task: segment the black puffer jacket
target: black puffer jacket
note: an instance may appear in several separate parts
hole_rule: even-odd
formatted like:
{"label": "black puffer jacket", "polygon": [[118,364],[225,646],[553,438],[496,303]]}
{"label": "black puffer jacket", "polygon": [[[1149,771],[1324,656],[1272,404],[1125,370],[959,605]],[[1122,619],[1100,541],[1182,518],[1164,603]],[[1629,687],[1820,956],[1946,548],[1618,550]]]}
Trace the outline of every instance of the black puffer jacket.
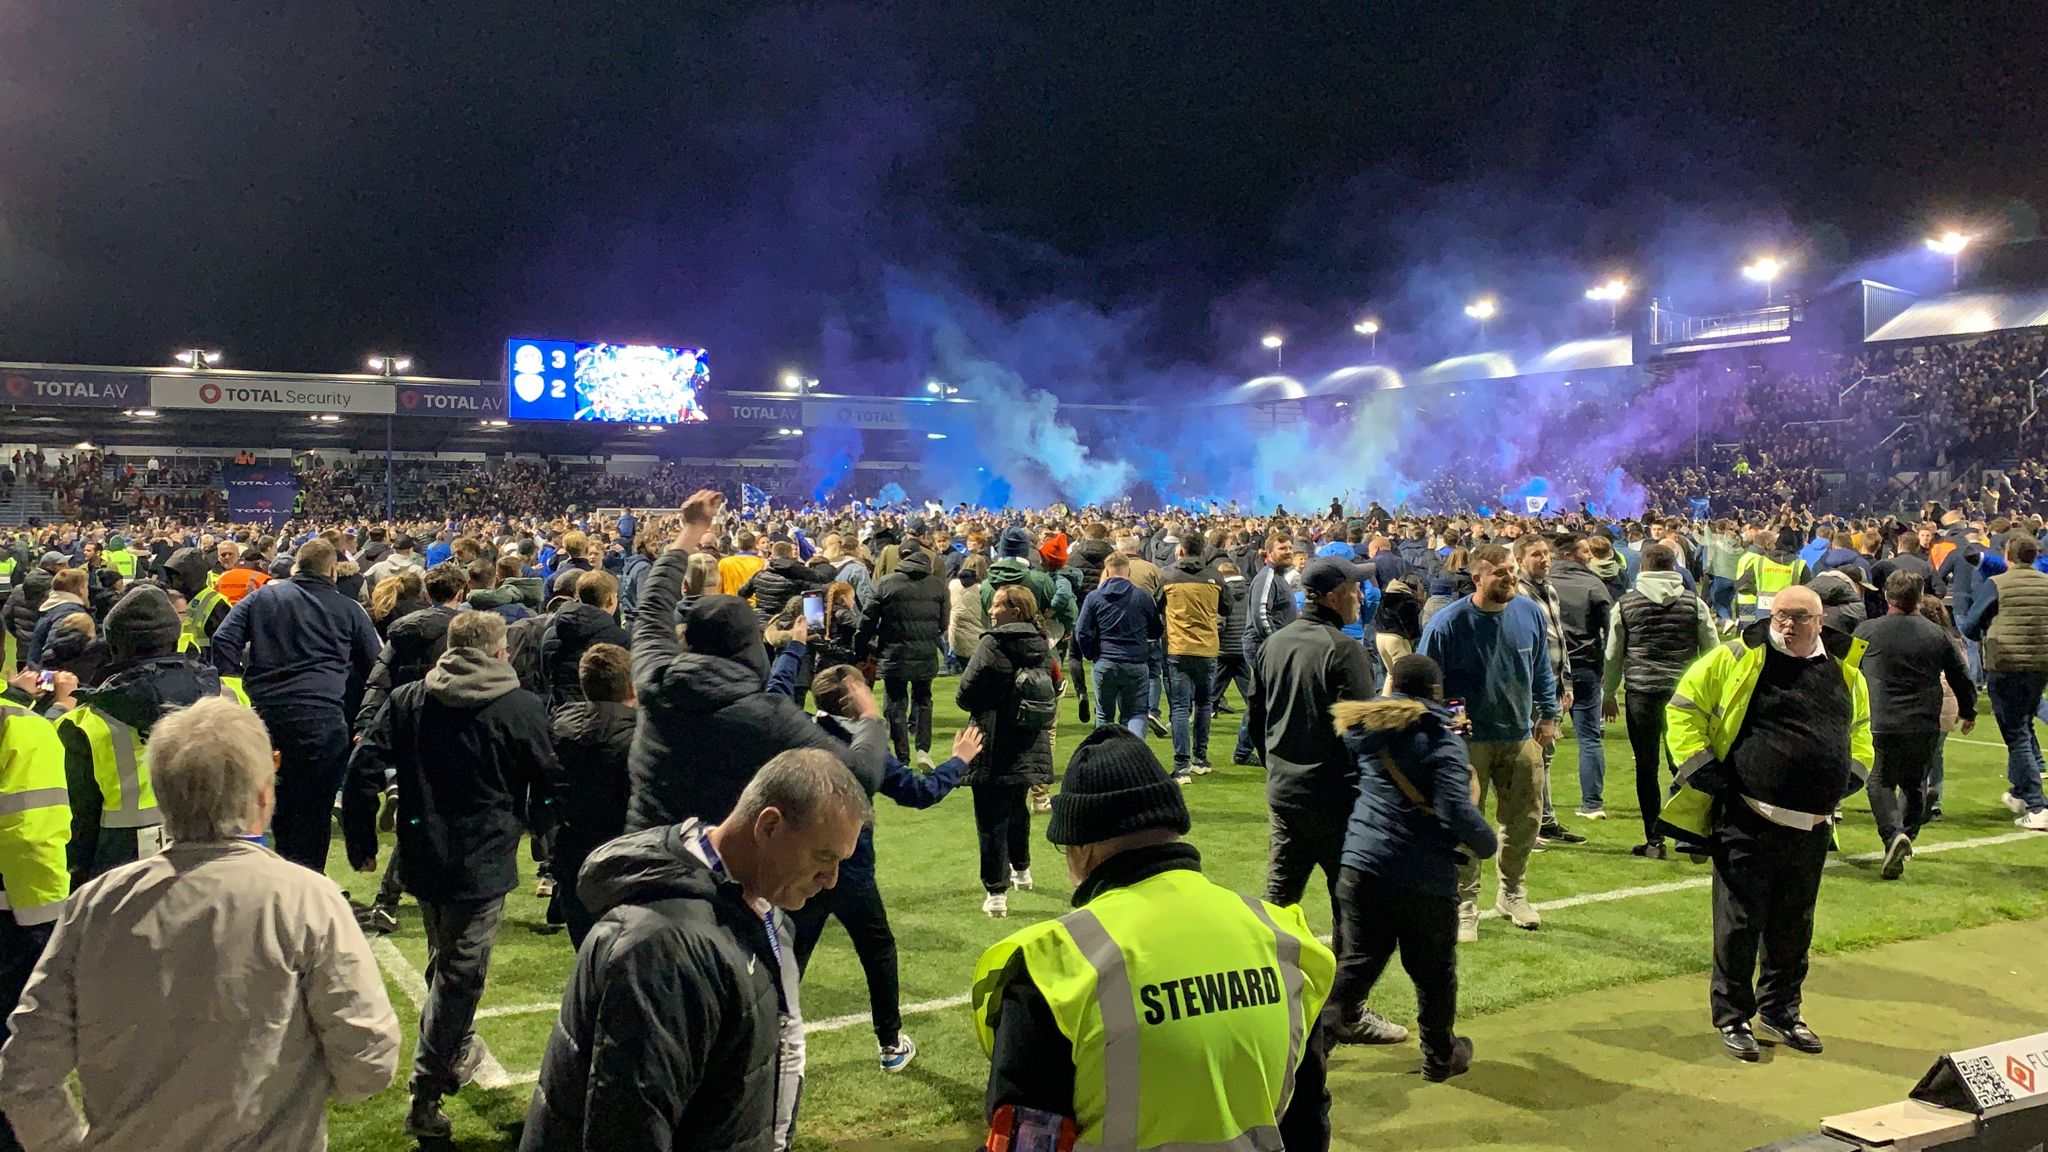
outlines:
{"label": "black puffer jacket", "polygon": [[949,594],[944,578],[935,573],[934,556],[921,548],[904,556],[896,570],[876,584],[874,598],[864,614],[858,650],[863,658],[876,658],[880,677],[919,680],[933,679],[938,673],[938,643],[945,630]]}
{"label": "black puffer jacket", "polygon": [[699,652],[682,652],[675,636],[675,607],[688,557],[671,549],[653,564],[635,617],[631,648],[634,682],[641,712],[629,763],[632,785],[627,828],[636,830],[677,823],[692,815],[715,821],[727,815],[752,775],[779,752],[796,748],[820,748],[841,758],[871,793],[881,784],[887,731],[880,719],[859,722],[851,746],[824,733],[790,698],[766,692],[766,652],[759,646],[745,659]]}
{"label": "black puffer jacket", "polygon": [[1072,570],[1077,592],[1077,601],[1085,598],[1087,594],[1099,586],[1103,568],[1107,558],[1114,552],[1114,547],[1108,540],[1096,540],[1083,537],[1071,547],[1067,566]]}
{"label": "black puffer jacket", "polygon": [[791,602],[806,591],[822,588],[831,582],[828,574],[821,574],[792,557],[774,557],[738,590],[739,597],[752,599],[756,613],[764,623],[780,615]]}
{"label": "black puffer jacket", "polygon": [[579,895],[601,917],[581,949],[547,1046],[519,1146],[522,1152],[575,1152],[584,1148],[692,1150],[696,1152],[771,1152],[793,1124],[802,1082],[796,1067],[782,1068],[781,1053],[801,1045],[800,1020],[783,1005],[796,1003],[795,943],[786,916],[774,917],[781,946],[770,943],[767,925],[732,881],[719,879],[687,846],[701,831],[697,821],[615,838],[590,857],[578,882]]}
{"label": "black puffer jacket", "polygon": [[958,707],[969,714],[985,736],[984,750],[969,766],[962,781],[970,786],[1050,784],[1054,779],[1050,730],[1021,731],[1009,722],[1017,671],[1036,665],[1051,668],[1050,646],[1034,622],[1021,622],[1002,625],[984,634],[960,677],[956,698]]}
{"label": "black puffer jacket", "polygon": [[24,653],[40,617],[43,604],[49,593],[54,578],[53,574],[38,567],[28,571],[10,592],[0,613],[4,618],[7,629],[14,636],[18,653]]}
{"label": "black puffer jacket", "polygon": [[551,718],[549,731],[558,770],[552,782],[554,820],[557,824],[554,858],[571,862],[562,878],[572,884],[576,866],[597,846],[624,833],[630,786],[627,764],[637,720],[636,708],[626,703],[579,701],[562,706]]}
{"label": "black puffer jacket", "polygon": [[540,663],[543,681],[547,687],[547,703],[551,709],[584,699],[578,674],[578,666],[583,655],[594,643],[609,643],[628,648],[630,640],[625,630],[610,616],[597,607],[577,601],[565,604],[555,612],[541,640]]}
{"label": "black puffer jacket", "polygon": [[355,729],[358,733],[368,726],[392,691],[422,678],[446,650],[448,625],[458,613],[454,607],[442,605],[413,612],[393,623],[386,634],[385,643],[366,683],[362,706],[355,719]]}

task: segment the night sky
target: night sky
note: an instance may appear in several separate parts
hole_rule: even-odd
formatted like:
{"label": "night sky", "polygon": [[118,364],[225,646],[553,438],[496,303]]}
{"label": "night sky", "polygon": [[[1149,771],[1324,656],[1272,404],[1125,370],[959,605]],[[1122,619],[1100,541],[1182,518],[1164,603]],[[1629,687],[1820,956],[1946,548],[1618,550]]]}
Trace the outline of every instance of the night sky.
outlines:
{"label": "night sky", "polygon": [[[0,359],[156,364],[192,342],[226,349],[232,367],[351,371],[370,350],[410,351],[427,374],[494,377],[511,334],[704,344],[724,386],[761,388],[791,364],[850,391],[892,391],[943,365],[903,316],[903,291],[994,325],[1031,311],[1090,328],[1099,356],[1038,384],[1114,396],[1144,386],[1133,365],[1202,364],[1228,374],[1258,371],[1257,333],[1278,324],[1296,341],[1347,340],[1349,320],[1369,309],[1428,351],[1470,291],[1498,290],[1546,336],[1568,331],[1585,282],[1618,270],[1699,309],[1745,303],[1733,266],[1764,247],[1789,251],[1812,276],[1911,247],[1943,221],[2015,228],[2048,201],[2048,42],[2040,3],[1589,4],[906,3],[889,4],[28,2],[0,10]],[[1061,331],[1037,325],[988,354],[1012,357]]]}

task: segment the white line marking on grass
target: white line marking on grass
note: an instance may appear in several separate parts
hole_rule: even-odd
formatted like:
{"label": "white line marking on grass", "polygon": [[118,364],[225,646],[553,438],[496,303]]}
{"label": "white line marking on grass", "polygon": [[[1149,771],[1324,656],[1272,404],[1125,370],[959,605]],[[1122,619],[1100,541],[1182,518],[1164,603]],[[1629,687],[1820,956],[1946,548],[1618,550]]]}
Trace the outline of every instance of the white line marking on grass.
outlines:
{"label": "white line marking on grass", "polygon": [[[806,1021],[805,1034],[838,1031],[871,1023],[871,1018],[867,1011],[813,1021]],[[904,1015],[929,1013],[948,1010],[968,1005],[972,999],[967,993],[954,996],[919,1002],[902,1006],[899,1011]]]}
{"label": "white line marking on grass", "polygon": [[[1539,911],[1553,911],[1706,888],[1713,882],[1710,875],[1566,897],[1534,904]],[[381,936],[370,941],[379,961],[416,1006],[425,996],[425,981],[393,944]],[[1915,846],[1915,856],[1999,845],[2038,838],[2048,841],[2043,834],[2023,831],[1971,839]],[[486,1088],[521,1086],[537,1083],[538,1071],[508,1073],[488,1054],[476,1082]],[[871,1024],[870,1014],[863,1012],[805,1022],[805,1034],[831,1033]],[[906,1017],[953,1010],[969,1005],[971,998],[967,993],[903,1005],[899,1011]],[[478,1011],[478,1019],[491,1019],[558,1011],[558,1003],[496,1006]],[[1883,858],[1882,850],[1855,855],[1831,857],[1826,866],[1832,868],[1852,862],[1876,862]],[[1482,913],[1482,918],[1498,918],[1490,908]]]}
{"label": "white line marking on grass", "polygon": [[[394,980],[417,1011],[427,995],[427,985],[421,974],[387,937],[371,936],[369,943],[381,969]],[[508,1073],[488,1048],[479,1034],[474,1040],[483,1050],[483,1055],[472,1083],[487,1090],[503,1088],[521,1082]],[[526,1083],[537,1081],[537,1074]]]}
{"label": "white line marking on grass", "polygon": [[535,1002],[526,1004],[505,1005],[481,1008],[475,1014],[477,1019],[490,1019],[559,1012],[560,1002]]}
{"label": "white line marking on grass", "polygon": [[2006,749],[2007,745],[2002,742],[1995,742],[1972,739],[1952,735],[1947,738],[1954,742],[1990,748]]}

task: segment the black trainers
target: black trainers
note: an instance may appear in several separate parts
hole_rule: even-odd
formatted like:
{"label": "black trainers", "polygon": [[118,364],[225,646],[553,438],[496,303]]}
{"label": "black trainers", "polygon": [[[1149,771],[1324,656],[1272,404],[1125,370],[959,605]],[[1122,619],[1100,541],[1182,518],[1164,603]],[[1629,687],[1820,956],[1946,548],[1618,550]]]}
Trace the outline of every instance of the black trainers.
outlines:
{"label": "black trainers", "polygon": [[1362,1008],[1357,1015],[1344,1020],[1332,1028],[1330,1035],[1341,1044],[1386,1045],[1404,1043],[1409,1037],[1408,1029],[1385,1019],[1372,1010]]}
{"label": "black trainers", "polygon": [[1736,1059],[1746,1062],[1758,1062],[1762,1053],[1748,1023],[1741,1023],[1718,1028],[1725,1048]]}
{"label": "black trainers", "polygon": [[404,1131],[415,1139],[445,1141],[452,1135],[452,1123],[440,1106],[437,1099],[429,1097],[414,1097],[404,1123]]}
{"label": "black trainers", "polygon": [[1091,723],[1093,719],[1093,714],[1090,701],[1086,696],[1082,696],[1076,700],[1077,708],[1077,720],[1084,725]]}
{"label": "black trainers", "polygon": [[395,909],[381,903],[370,907],[363,924],[366,929],[379,935],[388,935],[398,931],[399,924],[395,914]]}
{"label": "black trainers", "polygon": [[1151,715],[1147,717],[1147,729],[1155,736],[1165,738],[1171,735],[1170,730],[1158,715]]}
{"label": "black trainers", "polygon": [[1880,878],[1886,880],[1896,880],[1900,878],[1913,851],[1912,840],[1902,832],[1894,835],[1885,852],[1880,871]]}
{"label": "black trainers", "polygon": [[1669,851],[1664,842],[1660,840],[1637,845],[1630,850],[1632,855],[1650,860],[1663,860],[1668,857]]}
{"label": "black trainers", "polygon": [[1455,1037],[1452,1052],[1444,1059],[1425,1058],[1420,1072],[1427,1082],[1441,1082],[1466,1072],[1470,1069],[1474,1051],[1472,1041],[1465,1037]]}
{"label": "black trainers", "polygon": [[1569,831],[1553,819],[1539,827],[1539,839],[1552,843],[1573,845],[1587,843],[1587,837]]}
{"label": "black trainers", "polygon": [[1774,1021],[1766,1017],[1759,1017],[1757,1022],[1764,1039],[1774,1044],[1780,1044],[1806,1054],[1821,1054],[1824,1049],[1823,1041],[1801,1020]]}

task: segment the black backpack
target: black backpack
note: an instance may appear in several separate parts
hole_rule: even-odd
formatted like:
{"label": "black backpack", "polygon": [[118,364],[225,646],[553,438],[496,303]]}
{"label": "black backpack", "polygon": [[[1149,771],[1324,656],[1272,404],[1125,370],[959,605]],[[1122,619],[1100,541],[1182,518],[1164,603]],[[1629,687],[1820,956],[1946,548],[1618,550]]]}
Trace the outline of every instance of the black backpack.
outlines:
{"label": "black backpack", "polygon": [[546,627],[552,619],[552,615],[532,615],[510,623],[507,628],[507,648],[509,661],[518,679],[521,688],[547,699],[548,695],[543,679],[540,659],[542,638]]}
{"label": "black backpack", "polygon": [[1006,718],[1008,725],[1020,731],[1030,733],[1050,729],[1057,720],[1058,692],[1047,666],[1031,665],[1020,669],[1015,673],[1013,694],[1009,714]]}

